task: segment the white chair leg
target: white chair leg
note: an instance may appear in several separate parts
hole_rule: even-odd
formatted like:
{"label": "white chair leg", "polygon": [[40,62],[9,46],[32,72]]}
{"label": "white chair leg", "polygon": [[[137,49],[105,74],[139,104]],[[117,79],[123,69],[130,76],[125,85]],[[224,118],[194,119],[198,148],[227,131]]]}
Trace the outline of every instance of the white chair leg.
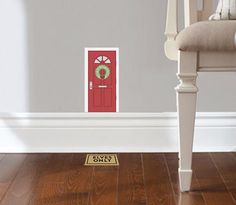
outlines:
{"label": "white chair leg", "polygon": [[[192,151],[194,131],[195,118],[196,108],[196,99],[198,90],[196,86],[196,77],[197,77],[195,61],[195,53],[190,54],[180,53],[179,66],[179,72],[177,75],[181,83],[176,87],[177,95],[177,109],[178,113],[179,133],[179,171],[178,169],[179,174],[180,190],[183,191],[189,191],[191,186],[192,170],[191,165],[192,167]],[[187,73],[185,72],[186,70],[191,72]],[[187,70],[186,66],[189,66]]]}

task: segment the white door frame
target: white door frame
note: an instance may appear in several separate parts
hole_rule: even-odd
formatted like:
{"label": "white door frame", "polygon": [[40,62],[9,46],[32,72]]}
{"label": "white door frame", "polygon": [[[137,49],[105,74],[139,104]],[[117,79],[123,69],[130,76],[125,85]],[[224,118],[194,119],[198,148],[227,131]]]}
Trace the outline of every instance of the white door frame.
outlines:
{"label": "white door frame", "polygon": [[87,112],[88,112],[88,51],[116,51],[116,112],[119,112],[119,48],[115,47],[87,47],[85,48],[84,49],[84,57],[85,55],[84,64],[84,100],[84,111]]}

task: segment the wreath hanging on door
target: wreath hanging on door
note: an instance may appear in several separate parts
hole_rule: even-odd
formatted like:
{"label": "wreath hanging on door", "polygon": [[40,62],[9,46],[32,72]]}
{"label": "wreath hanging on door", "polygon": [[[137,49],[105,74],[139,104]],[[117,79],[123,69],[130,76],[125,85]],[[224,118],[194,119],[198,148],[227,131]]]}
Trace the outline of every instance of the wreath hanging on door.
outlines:
{"label": "wreath hanging on door", "polygon": [[[95,74],[97,78],[101,79],[105,79],[109,77],[110,73],[110,69],[105,65],[99,65],[95,70]],[[101,70],[104,70],[105,74],[102,75],[101,72]]]}

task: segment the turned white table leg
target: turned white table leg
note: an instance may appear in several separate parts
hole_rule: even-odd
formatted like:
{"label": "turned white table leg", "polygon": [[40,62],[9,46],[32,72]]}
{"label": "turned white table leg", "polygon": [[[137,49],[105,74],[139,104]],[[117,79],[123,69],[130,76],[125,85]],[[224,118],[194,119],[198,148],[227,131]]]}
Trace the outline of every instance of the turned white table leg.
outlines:
{"label": "turned white table leg", "polygon": [[177,109],[178,113],[179,133],[179,170],[180,191],[188,191],[190,190],[192,174],[192,151],[194,131],[195,118],[196,108],[196,99],[198,90],[196,86],[196,79],[197,75],[196,68],[196,53],[186,52],[179,52],[179,69],[177,74],[180,84],[176,87],[177,95]]}

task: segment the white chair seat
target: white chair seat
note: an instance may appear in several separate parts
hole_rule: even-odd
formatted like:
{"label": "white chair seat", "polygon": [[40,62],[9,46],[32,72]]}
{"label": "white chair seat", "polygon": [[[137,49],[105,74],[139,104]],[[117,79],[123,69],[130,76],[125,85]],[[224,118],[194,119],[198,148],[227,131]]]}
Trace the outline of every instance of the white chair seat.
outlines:
{"label": "white chair seat", "polygon": [[176,41],[177,45],[177,49],[183,51],[236,51],[236,21],[234,20],[230,21],[226,20],[224,21],[203,21],[195,23],[189,26],[180,32],[177,36]]}

